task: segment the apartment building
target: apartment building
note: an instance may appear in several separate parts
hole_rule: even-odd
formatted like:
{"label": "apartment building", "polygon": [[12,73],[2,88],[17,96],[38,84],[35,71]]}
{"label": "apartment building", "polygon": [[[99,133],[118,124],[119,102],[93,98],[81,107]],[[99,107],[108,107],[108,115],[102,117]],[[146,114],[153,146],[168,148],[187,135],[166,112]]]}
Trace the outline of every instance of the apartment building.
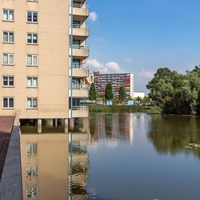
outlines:
{"label": "apartment building", "polygon": [[119,90],[121,86],[123,86],[125,90],[125,93],[127,97],[131,96],[133,99],[134,83],[134,75],[131,73],[125,73],[101,74],[98,72],[94,72],[94,76],[89,76],[93,78],[96,90],[99,96],[104,96],[105,94],[105,89],[107,84],[110,83],[112,84],[112,90],[114,97],[118,97],[119,95]]}
{"label": "apartment building", "polygon": [[65,119],[66,121],[71,118],[82,117],[88,117],[88,108],[81,105],[83,99],[88,98],[88,91],[85,85],[85,79],[88,75],[88,70],[83,68],[82,65],[87,57],[89,52],[86,47],[86,39],[88,36],[88,31],[85,22],[89,14],[86,4],[86,0],[0,0],[1,15],[0,26],[1,35],[0,50],[0,63],[1,61],[0,76],[2,83],[0,90],[0,115],[15,115],[17,120],[26,119],[33,119],[40,120],[40,124],[43,119]]}

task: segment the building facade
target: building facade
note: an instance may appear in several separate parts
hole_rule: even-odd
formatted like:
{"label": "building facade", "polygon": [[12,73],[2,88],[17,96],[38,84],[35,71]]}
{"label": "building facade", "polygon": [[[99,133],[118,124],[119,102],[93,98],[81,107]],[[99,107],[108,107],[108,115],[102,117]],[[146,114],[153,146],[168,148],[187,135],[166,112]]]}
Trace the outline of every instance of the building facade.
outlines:
{"label": "building facade", "polygon": [[121,86],[123,86],[125,90],[126,96],[129,97],[129,96],[133,98],[134,84],[134,75],[131,73],[127,73],[109,74],[101,74],[98,72],[94,72],[94,82],[96,90],[99,96],[104,96],[105,94],[105,89],[107,84],[110,83],[112,84],[112,90],[114,97],[118,97],[119,95],[119,91]]}
{"label": "building facade", "polygon": [[85,41],[88,36],[88,29],[86,28],[85,21],[88,17],[89,13],[85,0],[41,0],[0,0],[1,15],[0,26],[1,35],[0,50],[1,50],[0,57],[1,66],[0,71],[0,77],[2,80],[2,84],[0,88],[0,115],[16,115],[16,120],[27,119],[66,119],[78,117],[86,117],[88,114],[87,108],[81,106],[81,100],[88,97],[88,92],[84,84],[84,80],[88,75],[88,70],[82,68],[82,64],[88,56],[88,50],[85,46]]}

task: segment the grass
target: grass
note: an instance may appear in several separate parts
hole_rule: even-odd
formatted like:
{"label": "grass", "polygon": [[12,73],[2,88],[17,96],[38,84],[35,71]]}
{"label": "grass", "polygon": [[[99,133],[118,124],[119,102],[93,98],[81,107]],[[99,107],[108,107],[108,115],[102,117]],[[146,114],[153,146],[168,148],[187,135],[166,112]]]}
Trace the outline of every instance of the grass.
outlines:
{"label": "grass", "polygon": [[125,105],[115,105],[109,106],[105,105],[93,104],[89,104],[89,111],[92,112],[102,112],[106,113],[121,112],[131,112],[129,113],[136,112],[143,112],[155,114],[161,113],[161,109],[159,107],[153,106],[139,106],[135,105],[131,106]]}

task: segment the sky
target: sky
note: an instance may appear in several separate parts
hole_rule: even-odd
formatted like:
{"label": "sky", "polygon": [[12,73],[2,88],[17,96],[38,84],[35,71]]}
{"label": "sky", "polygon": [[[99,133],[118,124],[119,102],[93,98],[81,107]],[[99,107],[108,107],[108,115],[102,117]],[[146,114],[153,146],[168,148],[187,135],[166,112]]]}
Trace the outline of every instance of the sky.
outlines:
{"label": "sky", "polygon": [[146,85],[153,77],[158,68],[162,67],[166,67],[184,74],[186,70],[192,70],[196,65],[200,65],[200,0],[86,0],[90,13],[87,23],[89,30],[89,36],[87,40],[87,44],[89,48],[90,55],[86,63],[86,67],[88,67],[91,74],[94,70],[103,73],[121,73],[126,72],[134,74],[134,90],[138,92],[143,92],[148,93]]}

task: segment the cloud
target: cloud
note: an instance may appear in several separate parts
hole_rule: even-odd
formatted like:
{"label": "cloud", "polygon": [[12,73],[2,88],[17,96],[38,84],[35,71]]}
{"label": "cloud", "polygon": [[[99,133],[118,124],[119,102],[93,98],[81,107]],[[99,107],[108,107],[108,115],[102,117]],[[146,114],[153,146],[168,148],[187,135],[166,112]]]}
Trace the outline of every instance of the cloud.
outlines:
{"label": "cloud", "polygon": [[154,76],[155,72],[153,71],[148,71],[142,70],[142,72],[140,72],[139,76],[142,78],[148,79],[152,79]]}
{"label": "cloud", "polygon": [[126,57],[125,60],[126,62],[131,63],[133,62],[133,59],[131,58]]}
{"label": "cloud", "polygon": [[98,16],[96,12],[94,11],[89,14],[89,18],[88,18],[90,21],[95,22],[97,20]]}
{"label": "cloud", "polygon": [[108,62],[104,64],[105,63],[102,63],[96,59],[88,59],[86,62],[85,66],[87,66],[89,68],[90,72],[97,71],[99,71],[101,73],[121,73],[125,72],[120,66],[119,64],[113,61]]}
{"label": "cloud", "polygon": [[105,66],[109,69],[113,71],[119,72],[123,69],[121,69],[118,63],[112,61],[105,64]]}

